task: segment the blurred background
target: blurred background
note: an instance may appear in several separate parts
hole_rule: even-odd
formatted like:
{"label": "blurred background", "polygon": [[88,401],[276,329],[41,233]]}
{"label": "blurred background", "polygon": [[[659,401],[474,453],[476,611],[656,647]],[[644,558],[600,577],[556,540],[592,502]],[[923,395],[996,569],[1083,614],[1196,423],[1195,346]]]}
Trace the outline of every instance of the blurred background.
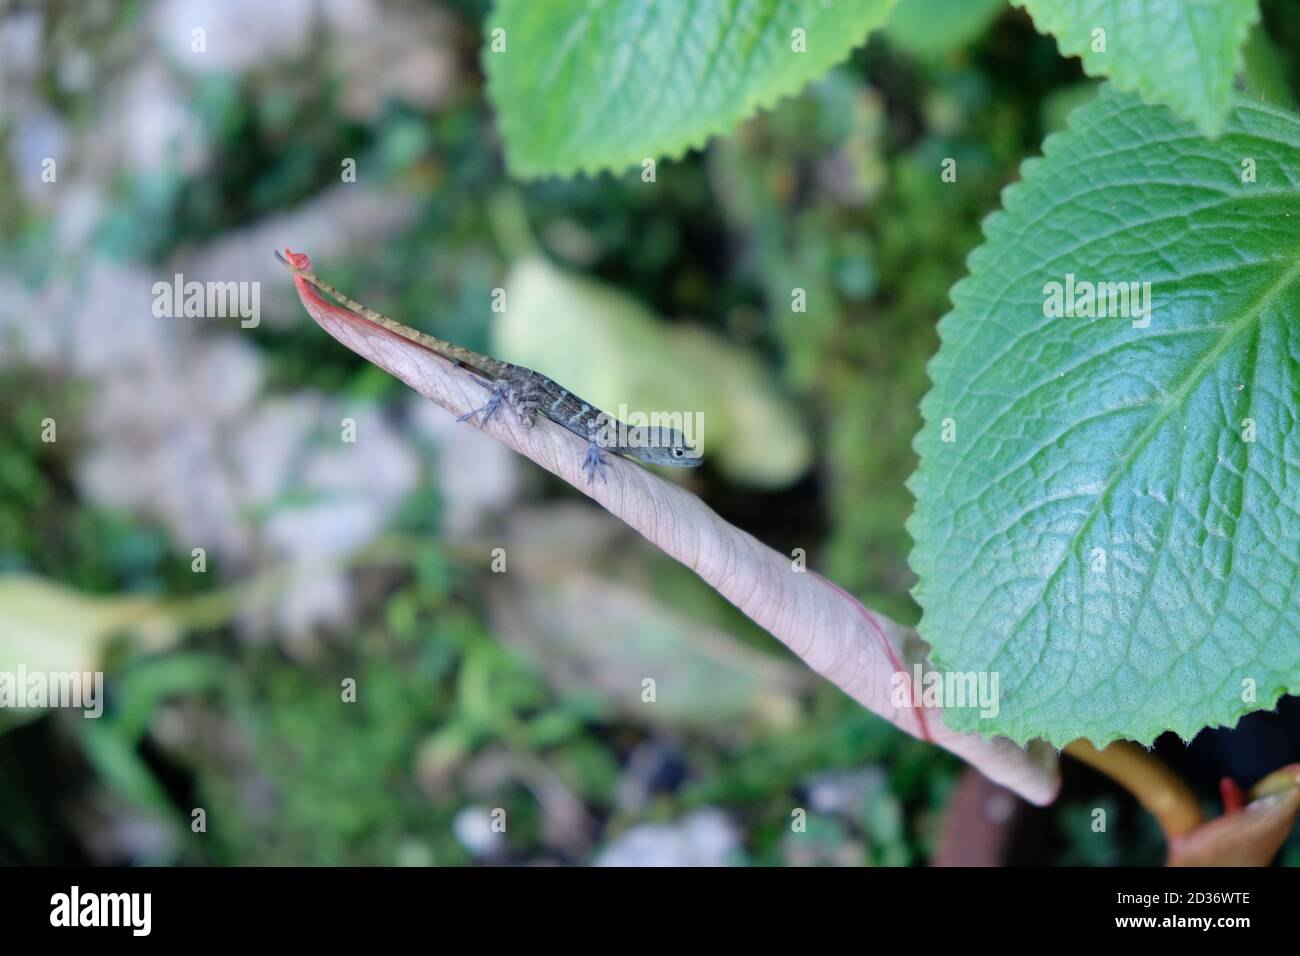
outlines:
{"label": "blurred background", "polygon": [[[0,711],[0,863],[210,864],[557,864],[912,865],[945,859],[965,839],[986,840],[988,859],[1057,864],[1156,863],[1164,855],[1158,828],[1122,791],[1072,765],[1059,803],[1035,812],[977,786],[952,756],[897,732],[819,680],[700,581],[573,491],[338,345],[307,318],[272,250],[307,251],[323,277],[396,320],[542,370],[601,405],[610,395],[707,413],[707,466],[678,477],[725,517],[783,553],[805,548],[811,565],[893,619],[911,624],[907,479],[937,321],[1003,185],[1093,87],[1018,10],[981,0],[942,31],[906,0],[890,27],[822,81],[643,183],[640,174],[517,183],[506,174],[478,59],[486,2],[391,0],[53,0],[0,3],[0,669],[104,670],[107,704],[98,721],[74,711]],[[1248,781],[1300,756],[1294,700],[1226,732],[1160,744],[1210,803],[1222,773]],[[260,321],[155,316],[153,285],[185,279],[259,283]],[[1300,27],[1285,0],[1270,0],[1252,55],[1276,99],[1296,88]],[[944,186],[936,172],[945,156],[958,159],[962,188]],[[1116,821],[1101,835],[1088,825],[1099,805]],[[491,573],[492,549],[506,548],[508,573]],[[807,312],[790,311],[792,287],[807,289]],[[506,289],[509,310],[492,312],[493,289]],[[806,810],[807,832],[791,832],[793,809]],[[339,440],[342,420],[356,422],[356,443]],[[642,701],[644,678],[656,679],[657,701]]]}

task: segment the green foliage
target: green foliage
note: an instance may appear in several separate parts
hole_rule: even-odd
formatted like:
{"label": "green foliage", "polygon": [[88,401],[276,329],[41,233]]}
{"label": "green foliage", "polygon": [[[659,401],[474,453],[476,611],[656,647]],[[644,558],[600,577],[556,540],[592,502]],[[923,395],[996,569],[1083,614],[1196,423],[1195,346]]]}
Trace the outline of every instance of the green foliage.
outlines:
{"label": "green foliage", "polygon": [[839,0],[835,3],[796,4],[773,0],[701,0],[691,3],[602,3],[591,0],[501,0],[486,25],[483,58],[510,168],[522,176],[617,170],[659,156],[676,157],[715,134],[729,132],[745,118],[795,92],[845,57],[887,19],[895,0]]}
{"label": "green foliage", "polygon": [[1287,109],[1294,109],[1295,104],[1285,76],[1285,61],[1262,26],[1255,26],[1243,50],[1244,69],[1243,74],[1245,90],[1261,99]]}
{"label": "green foliage", "polygon": [[[124,515],[93,508],[71,506],[69,502],[75,460],[83,446],[80,424],[84,419],[87,399],[83,390],[64,379],[45,379],[23,368],[0,369],[0,574],[15,572],[44,575],[85,592],[163,590],[175,594],[201,590],[202,586],[188,570],[188,561],[176,561],[168,548],[165,533],[153,524]],[[43,423],[48,418],[56,422],[56,441],[42,441]]]}
{"label": "green foliage", "polygon": [[1102,867],[1123,865],[1153,867],[1162,865],[1166,856],[1165,840],[1154,817],[1150,814],[1130,804],[1121,804],[1112,795],[1095,795],[1090,799],[1082,798],[1059,803],[1052,812],[1058,837],[1061,843],[1060,859],[1063,866]]}
{"label": "green foliage", "polygon": [[[447,687],[438,655],[390,647],[364,661],[334,654],[325,668],[287,667],[268,655],[251,656],[249,698],[236,711],[255,761],[256,777],[232,776],[218,753],[200,755],[197,784],[209,811],[211,852],[222,863],[338,865],[346,862],[388,866],[400,862],[403,848],[417,844],[435,863],[468,863],[466,854],[447,837],[454,809],[449,806],[432,806],[422,797],[412,772],[412,756],[426,727],[445,709],[438,701]],[[359,687],[356,703],[343,703],[338,685],[343,676],[354,676]],[[265,807],[251,801],[258,790],[273,799]],[[429,640],[442,644],[448,633],[440,627]],[[362,650],[380,651],[373,639],[362,642]]]}
{"label": "green foliage", "polygon": [[[1044,159],[1029,162],[986,227],[987,241],[970,258],[971,275],[952,291],[956,309],[940,323],[941,349],[929,368],[935,385],[924,401],[912,530],[922,629],[940,669],[1000,673],[1001,713],[984,721],[971,709],[949,710],[945,717],[954,727],[1027,739],[1041,734],[1060,746],[1083,735],[1100,745],[1121,736],[1146,742],[1167,729],[1189,738],[1204,726],[1226,724],[1300,686],[1295,557],[1300,537],[1300,486],[1293,424],[1300,402],[1294,375],[1300,317],[1300,268],[1293,225],[1300,219],[1296,156],[1300,123],[1289,114],[1238,97],[1221,140],[1207,141],[1166,109],[1145,106],[1134,96],[1108,90],[1073,116],[1070,131],[1047,139]],[[1134,306],[1120,318],[1049,316],[1053,283],[1065,283],[1068,274],[1089,282],[1150,282],[1149,314]],[[1258,181],[1249,180],[1243,156],[1256,165]]]}
{"label": "green foliage", "polygon": [[910,53],[925,56],[942,55],[966,46],[980,35],[1000,13],[1007,9],[1007,0],[902,0],[895,9],[885,29],[888,39]]}
{"label": "green foliage", "polygon": [[1080,57],[1088,75],[1110,78],[1119,89],[1139,92],[1146,102],[1169,106],[1182,117],[1193,120],[1204,134],[1217,135],[1222,129],[1230,107],[1234,80],[1243,63],[1242,50],[1252,24],[1258,19],[1258,0],[1218,0],[1212,3],[1195,0],[1011,0],[1028,11],[1041,31],[1055,35],[1063,55]]}
{"label": "green foliage", "polygon": [[[924,136],[913,143],[892,143],[883,104],[862,76],[842,67],[711,150],[713,177],[730,231],[747,239],[737,271],[764,293],[763,313],[787,386],[822,414],[808,415],[823,455],[828,528],[822,552],[813,558],[820,570],[896,620],[911,622],[918,612],[906,592],[911,580],[905,558],[911,545],[904,524],[914,504],[903,483],[916,467],[909,443],[920,424],[917,406],[929,385],[924,364],[937,346],[933,323],[917,317],[939,315],[947,308],[947,290],[962,273],[965,255],[980,239],[979,223],[1021,155],[1041,138],[1031,100],[998,95],[986,76],[972,70],[951,71],[927,64],[909,85],[909,95],[923,105]],[[945,156],[958,159],[961,186],[940,183],[937,173]],[[1033,56],[1059,63],[1050,41],[1028,32]],[[790,309],[790,289],[806,288],[807,313]],[[887,75],[904,66],[886,52],[872,64]],[[764,541],[787,551],[779,530],[764,525]],[[791,548],[806,539],[805,523],[791,532]],[[834,169],[833,189],[823,185],[818,173]],[[797,195],[798,183],[818,183]],[[1027,56],[1017,48],[1016,63]]]}
{"label": "green foliage", "polygon": [[223,159],[198,176],[186,175],[174,159],[155,171],[127,176],[118,185],[123,201],[100,223],[96,245],[113,258],[159,258],[179,241],[205,239],[258,219],[306,197],[324,184],[338,182],[339,155],[365,155],[370,143],[365,131],[335,119],[338,112],[332,84],[310,86],[310,97],[299,99],[274,89],[257,95],[234,76],[221,75],[198,82],[193,92],[192,110],[205,135]]}

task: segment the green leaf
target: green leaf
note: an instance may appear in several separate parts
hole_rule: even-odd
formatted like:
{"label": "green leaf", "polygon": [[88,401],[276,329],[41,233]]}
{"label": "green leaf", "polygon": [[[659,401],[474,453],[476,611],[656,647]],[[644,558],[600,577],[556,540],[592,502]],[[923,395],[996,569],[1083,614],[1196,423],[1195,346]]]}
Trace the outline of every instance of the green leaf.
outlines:
{"label": "green leaf", "polygon": [[938,56],[963,48],[977,39],[1007,6],[1006,0],[900,0],[885,29],[888,39],[903,49],[917,56]]}
{"label": "green leaf", "polygon": [[1270,39],[1262,25],[1258,25],[1252,30],[1243,52],[1244,67],[1243,71],[1244,89],[1258,98],[1287,109],[1294,109],[1295,101],[1290,89],[1287,73],[1287,61]]}
{"label": "green leaf", "polygon": [[[949,725],[1023,740],[1042,735],[1059,746],[1083,736],[1100,745],[1121,736],[1147,742],[1166,729],[1188,739],[1205,726],[1227,724],[1300,688],[1300,386],[1300,122],[1291,114],[1236,96],[1222,138],[1209,142],[1169,112],[1108,88],[1072,116],[1069,131],[1050,137],[986,225],[987,242],[970,256],[970,275],[953,289],[954,310],[939,324],[942,346],[929,367],[934,386],[921,405],[925,423],[914,444],[922,460],[910,484],[918,502],[911,522],[922,625],[937,668],[1000,674],[1000,713],[984,721],[971,708],[947,711]],[[1065,283],[1068,274],[1078,282],[1150,282],[1148,319],[1130,305],[1130,317],[1047,317],[1052,282]],[[1246,183],[1247,159],[1253,162],[1257,181]]]}
{"label": "green leaf", "polygon": [[[694,0],[690,3],[598,0],[499,0],[487,27],[483,61],[512,173],[525,176],[619,170],[653,157],[675,157],[738,125],[743,119],[793,93],[843,59],[886,20],[896,0]],[[796,52],[796,30],[801,30],[803,52]]]}
{"label": "green leaf", "polygon": [[1252,25],[1258,20],[1257,0],[1011,0],[1028,11],[1040,32],[1053,34],[1063,55],[1080,57],[1087,75],[1110,78],[1120,90],[1136,91],[1149,103],[1167,105],[1182,117],[1195,121],[1203,133],[1216,136],[1221,130],[1231,102],[1235,77],[1242,67],[1242,49]]}
{"label": "green leaf", "polygon": [[141,646],[153,649],[169,646],[178,637],[179,625],[172,608],[162,601],[150,597],[89,595],[40,577],[15,574],[0,577],[0,672],[12,672],[21,667],[31,672],[96,671],[103,666],[105,653],[114,638],[125,633],[132,634]]}
{"label": "green leaf", "polygon": [[[104,667],[105,657],[116,638],[129,636],[142,648],[158,649],[171,645],[179,636],[180,626],[172,606],[150,597],[89,595],[43,578],[20,574],[0,575],[0,674],[48,674],[97,672]],[[0,708],[0,734],[40,715],[41,709],[19,705],[15,708]]]}

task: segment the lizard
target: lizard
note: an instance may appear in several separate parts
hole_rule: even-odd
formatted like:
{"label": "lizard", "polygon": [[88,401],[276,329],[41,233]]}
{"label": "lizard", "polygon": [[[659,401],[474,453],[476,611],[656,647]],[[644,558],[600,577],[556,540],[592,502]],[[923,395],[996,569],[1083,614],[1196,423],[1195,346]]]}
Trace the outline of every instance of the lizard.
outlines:
{"label": "lizard", "polygon": [[679,467],[696,467],[702,464],[702,456],[677,429],[661,426],[627,426],[539,372],[488,356],[406,326],[356,301],[314,273],[309,257],[286,248],[283,255],[277,249],[275,255],[297,276],[364,319],[469,370],[477,383],[491,392],[483,405],[458,418],[462,422],[477,420],[482,429],[497,415],[503,405],[509,407],[524,427],[533,427],[539,414],[588,442],[582,468],[589,484],[593,483],[597,474],[606,481],[606,451],[651,464]]}

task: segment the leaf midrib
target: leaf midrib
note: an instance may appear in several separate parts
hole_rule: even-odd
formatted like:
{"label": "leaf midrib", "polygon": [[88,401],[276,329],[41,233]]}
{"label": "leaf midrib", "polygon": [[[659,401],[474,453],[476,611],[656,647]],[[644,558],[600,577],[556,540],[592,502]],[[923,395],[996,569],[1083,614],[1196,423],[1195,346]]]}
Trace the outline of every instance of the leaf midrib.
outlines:
{"label": "leaf midrib", "polygon": [[1135,439],[1124,458],[1111,473],[1085,518],[1068,543],[1039,592],[1038,596],[1011,625],[990,656],[989,661],[998,659],[1031,609],[1049,593],[1069,557],[1075,553],[1080,540],[1105,505],[1121,478],[1128,473],[1138,453],[1142,451],[1174,410],[1179,409],[1191,390],[1200,383],[1206,373],[1237,339],[1287,287],[1300,278],[1300,251],[1297,251],[1295,263],[1259,296],[1255,303],[1227,328],[1224,335],[1214,347],[1208,350],[1179,385],[1162,408]]}

